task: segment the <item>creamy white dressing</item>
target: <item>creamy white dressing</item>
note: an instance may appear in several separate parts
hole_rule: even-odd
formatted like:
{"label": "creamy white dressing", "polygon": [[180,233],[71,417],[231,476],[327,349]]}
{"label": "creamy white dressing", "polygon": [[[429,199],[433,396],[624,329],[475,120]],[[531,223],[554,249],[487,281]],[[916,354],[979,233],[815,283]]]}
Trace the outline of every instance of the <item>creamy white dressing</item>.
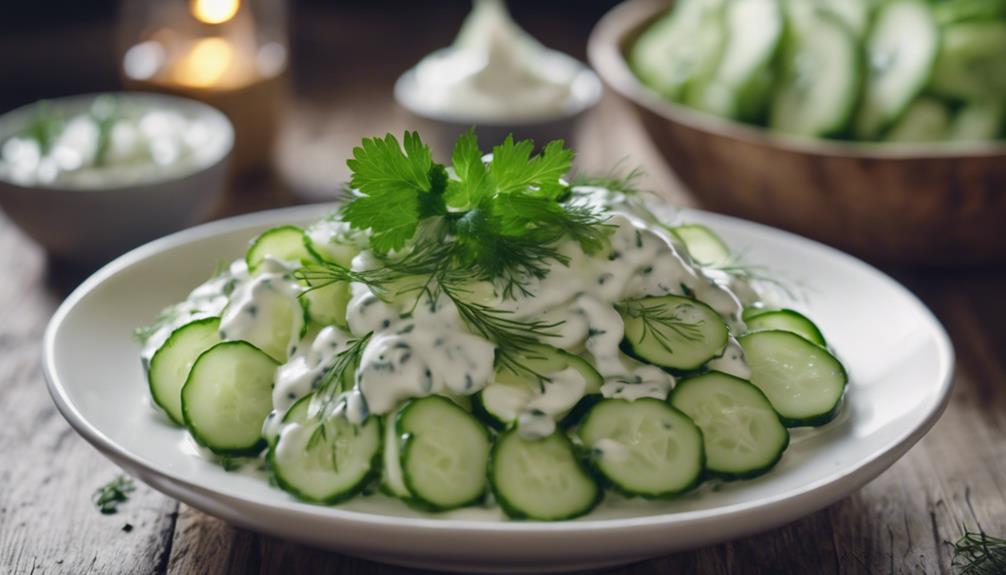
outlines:
{"label": "creamy white dressing", "polygon": [[567,56],[544,47],[513,22],[503,0],[475,0],[474,9],[465,21],[453,45],[435,52],[423,59],[411,72],[409,88],[402,95],[410,106],[425,114],[491,121],[526,121],[561,117],[575,110],[578,104],[576,95],[585,91],[588,83],[596,84],[596,79],[582,64]]}
{"label": "creamy white dressing", "polygon": [[235,288],[221,317],[220,328],[221,339],[248,341],[280,361],[284,361],[296,352],[305,324],[304,312],[298,296],[305,290],[289,274],[289,266],[268,257],[261,265],[254,277],[242,282]]}
{"label": "creamy white dressing", "polygon": [[[223,311],[221,334],[227,339],[245,339],[263,347],[280,340],[290,357],[277,369],[273,393],[274,411],[264,426],[267,437],[276,437],[282,415],[297,400],[316,389],[330,364],[356,339],[370,335],[352,379],[353,388],[340,397],[335,412],[358,424],[371,415],[389,415],[408,399],[428,395],[469,396],[484,390],[501,417],[516,422],[521,435],[540,438],[554,432],[557,422],[587,394],[587,381],[572,367],[550,375],[542,390],[494,383],[495,344],[470,332],[451,299],[441,294],[435,302],[425,295],[417,301],[414,291],[385,300],[364,284],[353,283],[345,330],[331,325],[300,340],[304,320],[301,313],[291,314],[288,327],[255,317],[284,317],[284,305],[299,311],[298,296],[304,290],[289,275],[291,264],[267,259],[252,278],[239,261],[225,274],[199,287],[180,308],[209,315]],[[587,358],[604,379],[600,392],[605,397],[632,400],[647,397],[665,400],[674,385],[674,378],[659,368],[636,361],[619,351],[625,328],[615,304],[632,298],[670,294],[694,296],[716,310],[736,333],[743,333],[742,305],[732,278],[696,269],[677,250],[667,231],[654,223],[653,215],[600,188],[577,188],[581,200],[610,211],[612,231],[606,247],[598,253],[586,254],[575,241],[564,241],[557,249],[570,260],[568,266],[556,264],[545,278],[529,280],[524,287],[531,294],[506,300],[489,285],[474,284],[468,295],[473,301],[511,314],[512,319],[560,323],[546,343]],[[355,271],[368,270],[381,264],[353,230],[329,219],[307,228],[316,248],[327,250],[351,245],[342,256]],[[732,337],[723,355],[711,361],[709,367],[742,377],[750,377],[740,346]],[[615,454],[617,445],[600,447]],[[234,291],[225,296],[225,284]]]}
{"label": "creamy white dressing", "polygon": [[225,270],[211,278],[193,290],[186,299],[164,311],[156,329],[146,338],[141,353],[141,358],[146,365],[155,353],[163,344],[175,329],[195,320],[219,315],[228,304],[229,296],[237,286],[248,279],[248,269],[242,258],[234,262]]}
{"label": "creamy white dressing", "polygon": [[750,368],[746,362],[743,350],[736,338],[730,336],[728,345],[721,356],[712,360],[708,364],[709,368],[715,370],[720,371],[744,379],[751,379],[751,372]]}

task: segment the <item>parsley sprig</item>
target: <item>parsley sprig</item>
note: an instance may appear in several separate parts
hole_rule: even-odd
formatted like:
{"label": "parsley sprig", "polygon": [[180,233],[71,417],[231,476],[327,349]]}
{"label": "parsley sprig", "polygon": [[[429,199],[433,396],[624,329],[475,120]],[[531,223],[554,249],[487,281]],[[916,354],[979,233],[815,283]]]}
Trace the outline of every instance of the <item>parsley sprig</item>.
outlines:
{"label": "parsley sprig", "polygon": [[342,208],[342,216],[354,229],[369,230],[372,249],[385,261],[383,269],[365,278],[370,286],[386,284],[404,275],[430,275],[445,267],[468,272],[469,278],[493,282],[506,299],[528,294],[525,285],[531,280],[545,278],[553,261],[566,265],[569,259],[557,247],[564,238],[574,239],[586,253],[600,250],[610,230],[602,215],[585,204],[567,199],[569,187],[561,178],[569,170],[574,154],[559,140],[548,143],[540,154],[534,154],[534,144],[529,140],[516,141],[510,136],[492,150],[492,159],[486,163],[473,130],[459,137],[451,157],[451,170],[432,161],[431,152],[415,132],[406,132],[401,146],[393,135],[365,139],[348,163],[352,173],[353,198]]}

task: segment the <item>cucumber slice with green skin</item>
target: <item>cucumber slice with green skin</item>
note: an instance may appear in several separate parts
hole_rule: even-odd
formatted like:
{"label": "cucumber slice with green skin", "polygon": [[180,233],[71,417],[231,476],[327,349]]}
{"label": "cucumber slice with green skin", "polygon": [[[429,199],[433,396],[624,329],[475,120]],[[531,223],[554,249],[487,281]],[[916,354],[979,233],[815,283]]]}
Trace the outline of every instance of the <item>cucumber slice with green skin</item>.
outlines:
{"label": "cucumber slice with green skin", "polygon": [[412,400],[403,406],[396,417],[396,432],[402,439],[400,458],[403,481],[407,490],[415,500],[433,509],[444,510],[461,507],[479,501],[486,492],[486,469],[491,445],[489,432],[478,420],[446,398],[439,396],[429,396]]}
{"label": "cucumber slice with green skin", "polygon": [[168,416],[173,422],[184,426],[184,418],[182,413],[181,392],[191,369],[197,358],[205,351],[220,341],[218,333],[220,321],[216,316],[193,321],[175,329],[152,357],[147,376],[152,399]]}
{"label": "cucumber slice with green skin", "polygon": [[[604,382],[603,378],[590,363],[582,358],[552,346],[542,345],[522,355],[520,362],[528,371],[514,372],[506,368],[498,368],[493,382],[477,394],[476,402],[479,406],[479,413],[485,416],[487,423],[497,428],[504,428],[515,422],[521,413],[527,410],[536,409],[558,420],[570,412],[583,397],[599,393]],[[543,382],[532,374],[538,374],[546,378]],[[574,370],[579,377],[572,377],[568,370]]]}
{"label": "cucumber slice with green skin", "polygon": [[672,233],[685,247],[692,259],[701,266],[714,266],[727,264],[731,258],[731,252],[729,248],[718,235],[705,225],[697,224],[687,224],[669,228]]}
{"label": "cucumber slice with green skin", "polygon": [[642,361],[664,368],[681,372],[696,370],[712,359],[722,354],[727,345],[729,337],[728,328],[720,316],[706,304],[686,297],[670,295],[637,299],[618,306],[625,325],[624,351]]}
{"label": "cucumber slice with green skin", "polygon": [[828,350],[792,333],[785,331],[763,331],[744,335],[739,340],[752,373],[751,382],[763,391],[782,420],[789,427],[823,425],[835,417],[840,409],[847,381],[847,375],[843,366]]}
{"label": "cucumber slice with green skin", "polygon": [[772,62],[781,43],[784,25],[783,13],[778,0],[732,0],[724,7],[723,22],[726,43],[712,77],[704,85],[696,87],[693,103],[696,108],[722,117],[755,122],[763,117],[772,84]]}
{"label": "cucumber slice with green skin", "polygon": [[256,455],[265,444],[262,434],[263,423],[272,409],[272,383],[278,363],[263,351],[244,341],[220,342],[201,354],[195,362],[181,391],[182,412],[185,424],[197,443],[219,455]]}
{"label": "cucumber slice with green skin", "polygon": [[838,17],[822,10],[806,7],[802,10],[794,9],[795,15],[790,20],[789,36],[782,54],[782,76],[771,105],[769,124],[771,129],[786,134],[809,137],[835,136],[846,131],[851,120],[861,84],[861,64],[858,44],[854,35]]}
{"label": "cucumber slice with green skin", "polygon": [[859,139],[874,140],[898,119],[928,82],[939,50],[940,33],[930,8],[921,0],[893,0],[880,8],[866,43],[866,53],[868,66],[865,90],[855,123],[855,134]]}
{"label": "cucumber slice with green skin", "polygon": [[862,38],[865,34],[870,24],[871,14],[874,2],[871,0],[818,0],[821,8],[832,13],[840,19],[857,38]]}
{"label": "cucumber slice with green skin", "polygon": [[553,521],[575,518],[589,512],[602,500],[603,492],[596,481],[580,462],[569,439],[560,431],[542,439],[533,440],[524,438],[515,429],[499,435],[493,448],[489,469],[489,480],[496,498],[504,512],[511,518]]}
{"label": "cucumber slice with green skin", "polygon": [[910,143],[917,142],[934,142],[946,139],[949,133],[951,120],[950,113],[946,106],[937,99],[922,97],[912,103],[901,117],[891,128],[885,136],[885,141]]}
{"label": "cucumber slice with green skin", "polygon": [[794,310],[784,308],[782,309],[759,310],[755,313],[749,315],[746,310],[744,320],[750,332],[773,330],[779,330],[792,332],[822,347],[827,346],[826,341],[822,333],[812,321],[802,314]]}
{"label": "cucumber slice with green skin", "polygon": [[269,229],[258,236],[252,241],[246,255],[246,262],[251,273],[256,273],[264,260],[269,257],[286,262],[317,263],[316,257],[308,250],[307,245],[308,240],[302,229],[293,225],[286,225]]}
{"label": "cucumber slice with green skin", "polygon": [[956,141],[983,141],[994,140],[1003,134],[1006,123],[1006,105],[1002,101],[995,100],[989,101],[968,103],[957,112],[949,131],[949,139]]}
{"label": "cucumber slice with green skin", "polygon": [[1006,18],[1006,0],[956,0],[939,3],[932,7],[938,22],[943,26],[966,21],[981,20],[994,20]]}
{"label": "cucumber slice with green skin", "polygon": [[647,498],[667,498],[683,493],[699,483],[705,464],[702,433],[691,419],[665,402],[651,398],[642,398],[631,402],[623,399],[606,399],[596,404],[585,417],[577,432],[584,445],[592,450],[591,462],[615,489],[630,496],[641,496]]}
{"label": "cucumber slice with green skin", "polygon": [[344,282],[334,282],[330,284],[316,288],[301,294],[300,298],[305,304],[310,321],[323,326],[334,325],[346,327],[347,307],[352,295],[350,285]]}
{"label": "cucumber slice with green skin", "polygon": [[1002,20],[964,22],[944,28],[941,49],[934,68],[930,88],[934,93],[947,97],[968,100],[1006,100],[1006,21]]}
{"label": "cucumber slice with green skin", "polygon": [[348,499],[357,494],[376,477],[380,464],[382,437],[380,421],[375,417],[368,418],[362,425],[356,425],[341,417],[330,417],[323,422],[313,421],[285,424],[278,441],[269,451],[268,460],[273,476],[282,489],[305,501],[331,505]]}
{"label": "cucumber slice with green skin", "polygon": [[353,258],[360,252],[360,248],[355,245],[338,241],[332,231],[332,224],[324,220],[308,227],[305,231],[305,246],[316,260],[331,262],[350,268]]}
{"label": "cucumber slice with green skin", "polygon": [[789,433],[763,392],[748,381],[716,371],[680,381],[670,395],[670,404],[687,415],[702,431],[707,470],[708,474],[730,479],[755,477],[766,472],[780,460],[789,443]]}
{"label": "cucumber slice with green skin", "polygon": [[674,101],[683,100],[689,88],[704,71],[715,66],[722,33],[719,21],[723,0],[681,0],[672,11],[644,31],[632,48],[629,55],[630,65],[644,83],[664,97]]}
{"label": "cucumber slice with green skin", "polygon": [[408,501],[412,500],[412,496],[405,484],[401,465],[400,456],[402,437],[398,434],[395,422],[397,411],[385,417],[384,426],[383,451],[382,455],[383,463],[381,481],[381,489],[387,494]]}
{"label": "cucumber slice with green skin", "polygon": [[261,349],[280,362],[285,362],[295,351],[296,344],[306,334],[310,319],[308,305],[304,299],[290,293],[289,289],[297,289],[285,280],[263,275],[254,279],[238,290],[247,290],[252,293],[232,296],[222,314],[222,324],[227,325],[242,325],[241,330],[220,331],[221,339],[240,339],[248,341]]}

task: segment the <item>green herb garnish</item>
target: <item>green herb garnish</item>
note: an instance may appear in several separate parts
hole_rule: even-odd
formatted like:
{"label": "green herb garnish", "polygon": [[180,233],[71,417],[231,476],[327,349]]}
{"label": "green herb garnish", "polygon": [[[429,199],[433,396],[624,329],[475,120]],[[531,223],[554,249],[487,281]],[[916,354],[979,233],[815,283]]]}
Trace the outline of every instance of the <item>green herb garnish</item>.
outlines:
{"label": "green herb garnish", "polygon": [[48,101],[43,100],[36,105],[36,109],[26,129],[26,136],[34,140],[38,143],[41,155],[46,155],[51,149],[53,144],[63,128],[64,123],[62,119],[52,112]]}
{"label": "green herb garnish", "polygon": [[347,390],[347,386],[353,383],[345,380],[347,376],[355,372],[363,353],[373,334],[371,332],[360,338],[347,342],[347,347],[336,355],[325,370],[321,380],[315,390],[310,412],[318,416],[318,418],[324,420],[330,415],[340,395]]}
{"label": "green herb garnish", "polygon": [[997,538],[987,535],[982,529],[976,532],[965,528],[962,537],[955,542],[947,542],[953,549],[953,558],[952,565],[958,568],[959,575],[995,575],[1006,573],[1006,539]]}
{"label": "green herb garnish", "polygon": [[118,506],[129,499],[129,493],[135,491],[135,485],[132,479],[125,475],[120,475],[94,492],[93,501],[102,514],[115,514],[118,510]]}
{"label": "green herb garnish", "polygon": [[642,320],[642,333],[639,339],[640,344],[650,336],[668,353],[674,353],[670,338],[666,335],[665,331],[670,331],[686,341],[700,341],[702,337],[702,330],[703,320],[693,321],[685,320],[679,312],[682,308],[695,309],[689,304],[682,304],[675,307],[673,311],[668,311],[665,306],[658,304],[647,305],[643,299],[632,299],[616,305],[616,309],[622,313]]}
{"label": "green herb garnish", "polygon": [[[431,275],[448,270],[465,270],[468,278],[493,282],[507,299],[528,294],[524,286],[531,278],[545,278],[552,262],[567,264],[569,260],[558,251],[558,243],[567,237],[577,241],[588,254],[600,249],[610,231],[602,215],[583,204],[566,199],[569,187],[560,177],[568,171],[574,154],[560,141],[549,142],[538,156],[531,140],[515,141],[511,136],[493,149],[493,159],[486,164],[473,131],[469,131],[460,137],[453,150],[451,170],[432,161],[430,151],[415,132],[406,132],[402,147],[394,136],[364,140],[347,163],[352,171],[353,198],[342,208],[342,217],[355,229],[371,231],[371,248],[385,260],[384,276],[365,282],[371,285],[388,283],[406,275]],[[434,258],[411,256],[425,265],[400,268],[409,262],[409,251]]]}

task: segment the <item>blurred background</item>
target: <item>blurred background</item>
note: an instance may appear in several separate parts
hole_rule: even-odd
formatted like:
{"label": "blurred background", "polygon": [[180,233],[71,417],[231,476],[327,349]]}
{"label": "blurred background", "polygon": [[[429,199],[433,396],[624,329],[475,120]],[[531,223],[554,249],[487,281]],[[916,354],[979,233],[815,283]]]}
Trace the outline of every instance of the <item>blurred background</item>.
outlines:
{"label": "blurred background", "polygon": [[[232,183],[243,191],[244,204],[229,208],[245,210],[307,199],[324,199],[349,175],[344,162],[361,138],[415,127],[407,114],[395,104],[392,91],[396,78],[428,53],[451,44],[472,4],[469,0],[441,0],[433,3],[396,0],[362,1],[298,0],[286,3],[289,59],[283,81],[280,124],[272,154]],[[0,93],[0,112],[46,98],[135,87],[148,90],[157,87],[129,85],[122,76],[122,60],[127,43],[120,18],[137,2],[60,0],[52,3],[24,3],[15,16],[0,20],[0,45],[10,53],[31,55],[0,60],[4,89]],[[519,0],[508,3],[515,20],[536,38],[579,59],[585,61],[587,39],[593,25],[617,0]]]}
{"label": "blurred background", "polygon": [[[577,151],[577,169],[597,173],[642,168],[641,184],[677,202],[753,219],[808,235],[879,263],[946,266],[998,263],[1006,257],[1006,145],[1006,0],[798,0],[786,4],[757,0],[734,3],[683,0],[669,13],[671,2],[659,0],[513,0],[506,3],[517,25],[545,46],[593,67],[606,87],[599,103],[587,91],[581,111],[560,111],[556,121],[526,135],[565,136]],[[297,203],[333,200],[349,174],[344,161],[363,137],[419,128],[441,159],[449,149],[451,128],[483,122],[471,117],[452,122],[406,111],[395,82],[429,53],[451,45],[474,3],[464,0],[430,2],[323,0],[61,0],[11,4],[0,24],[0,78],[0,208],[57,261],[91,268],[146,240],[206,219]],[[156,92],[196,99],[222,111],[234,125],[233,150],[225,162],[213,160],[150,182],[102,180],[97,172],[86,187],[103,194],[67,193],[75,184],[33,169],[62,129],[45,114],[91,117],[91,147],[123,157],[114,115],[87,101],[63,102],[60,97],[122,90]],[[173,159],[196,136],[209,129],[199,124],[186,133],[177,117],[150,120],[178,140],[160,154]],[[537,66],[534,50],[506,81],[537,73],[530,87],[555,73],[549,65]],[[476,46],[494,25],[473,26],[466,43]],[[184,104],[160,100],[142,105],[178,113]],[[503,118],[491,138],[522,126]],[[495,64],[515,55],[510,37]],[[683,62],[692,66],[686,84],[677,80]],[[34,166],[19,176],[13,157]],[[511,84],[505,98],[526,96]],[[30,106],[45,98],[52,107]],[[712,20],[707,6],[720,6]]]}

